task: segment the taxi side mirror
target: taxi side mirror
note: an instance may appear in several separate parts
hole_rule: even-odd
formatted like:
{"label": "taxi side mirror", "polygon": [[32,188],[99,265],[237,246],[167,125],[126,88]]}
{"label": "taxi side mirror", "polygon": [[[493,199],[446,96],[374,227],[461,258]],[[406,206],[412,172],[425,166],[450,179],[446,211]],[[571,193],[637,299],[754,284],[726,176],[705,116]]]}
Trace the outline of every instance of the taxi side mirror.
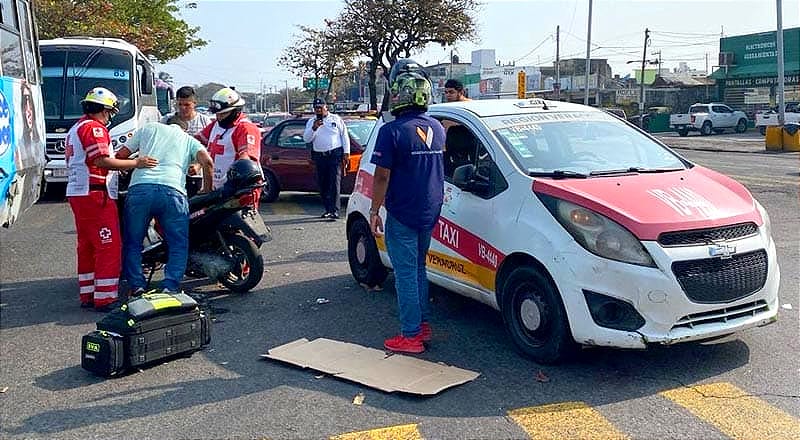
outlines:
{"label": "taxi side mirror", "polygon": [[488,179],[476,173],[476,167],[472,164],[466,164],[458,167],[454,170],[453,179],[453,184],[465,191],[477,194],[486,194],[489,189],[489,184]]}

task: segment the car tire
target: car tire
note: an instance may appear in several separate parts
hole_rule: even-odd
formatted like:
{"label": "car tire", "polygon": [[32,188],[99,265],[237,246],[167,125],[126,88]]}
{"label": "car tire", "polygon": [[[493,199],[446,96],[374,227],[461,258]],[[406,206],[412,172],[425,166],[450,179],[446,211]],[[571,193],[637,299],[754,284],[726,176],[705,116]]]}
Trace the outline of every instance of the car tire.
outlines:
{"label": "car tire", "polygon": [[274,202],[278,199],[280,190],[277,179],[274,174],[270,171],[266,169],[262,169],[264,176],[265,181],[265,185],[262,191],[261,202],[268,203]]}
{"label": "car tire", "polygon": [[701,135],[706,136],[711,135],[713,127],[712,128],[712,123],[709,121],[705,121],[701,127],[700,132]]}
{"label": "car tire", "polygon": [[388,272],[381,260],[375,239],[371,232],[369,224],[362,218],[358,218],[350,224],[347,235],[348,245],[348,260],[351,272],[357,282],[371,288],[382,284],[386,279]]}
{"label": "car tire", "polygon": [[763,136],[767,135],[766,134],[766,131],[767,127],[765,126],[760,126],[758,127],[759,133]]}
{"label": "car tire", "polygon": [[502,313],[507,331],[515,345],[525,356],[529,357],[538,363],[547,364],[557,363],[575,352],[578,347],[571,335],[567,316],[560,295],[551,280],[538,269],[528,266],[521,266],[512,270],[502,287]]}
{"label": "car tire", "polygon": [[740,119],[737,124],[735,130],[736,133],[742,133],[746,132],[747,128],[747,121],[744,119]]}
{"label": "car tire", "polygon": [[679,136],[684,137],[688,136],[689,129],[679,129],[678,132]]}

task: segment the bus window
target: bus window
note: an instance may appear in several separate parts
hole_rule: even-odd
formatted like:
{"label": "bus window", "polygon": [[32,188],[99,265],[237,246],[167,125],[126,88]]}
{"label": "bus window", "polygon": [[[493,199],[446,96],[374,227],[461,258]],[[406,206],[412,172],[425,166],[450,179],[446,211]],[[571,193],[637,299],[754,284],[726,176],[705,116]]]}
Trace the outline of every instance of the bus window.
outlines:
{"label": "bus window", "polygon": [[9,31],[4,28],[0,28],[0,50],[3,54],[2,61],[2,75],[23,79],[25,76],[24,67],[22,61],[22,54],[20,36],[17,34]]}
{"label": "bus window", "polygon": [[0,0],[0,22],[10,28],[15,29],[19,28],[16,14],[14,8],[15,0]]}
{"label": "bus window", "polygon": [[[43,62],[44,90],[48,119],[63,119],[66,126],[70,126],[84,114],[80,103],[88,91],[95,87],[106,87],[118,97],[120,111],[112,121],[111,128],[117,123],[131,118],[134,114],[134,103],[132,99],[132,59],[130,55],[121,50],[101,47],[81,47],[77,46],[66,50],[54,50],[50,47],[41,49]],[[53,111],[53,102],[57,108]]]}
{"label": "bus window", "polygon": [[154,76],[154,72],[149,68],[149,64],[143,60],[137,58],[137,71],[139,72],[140,76],[141,91],[143,95],[153,95]]}
{"label": "bus window", "polygon": [[27,81],[31,84],[39,84],[37,64],[35,59],[36,53],[34,42],[32,35],[33,24],[30,18],[29,3],[21,2],[19,10],[20,20],[20,27],[22,38],[22,43]]}

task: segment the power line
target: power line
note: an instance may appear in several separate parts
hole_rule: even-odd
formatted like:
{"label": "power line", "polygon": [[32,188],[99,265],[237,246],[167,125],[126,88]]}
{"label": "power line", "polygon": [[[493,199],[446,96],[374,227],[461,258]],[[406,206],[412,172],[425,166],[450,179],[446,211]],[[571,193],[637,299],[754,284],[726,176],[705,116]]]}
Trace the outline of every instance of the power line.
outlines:
{"label": "power line", "polygon": [[530,55],[538,49],[545,43],[549,40],[551,40],[553,36],[553,34],[548,34],[550,35],[546,36],[544,40],[543,40],[530,51],[524,55],[518,58],[513,60],[514,63],[529,56]]}

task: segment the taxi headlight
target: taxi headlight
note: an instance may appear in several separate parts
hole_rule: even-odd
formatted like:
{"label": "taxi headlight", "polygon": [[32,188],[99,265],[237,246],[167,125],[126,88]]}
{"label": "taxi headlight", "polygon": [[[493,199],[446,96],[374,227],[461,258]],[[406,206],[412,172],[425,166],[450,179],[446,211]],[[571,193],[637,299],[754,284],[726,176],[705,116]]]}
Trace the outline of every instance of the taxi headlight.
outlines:
{"label": "taxi headlight", "polygon": [[766,210],[758,201],[754,199],[755,205],[761,216],[763,220],[763,224],[764,230],[766,234],[769,238],[772,238],[771,233],[771,221],[769,216]]}
{"label": "taxi headlight", "polygon": [[656,267],[652,258],[639,240],[632,233],[616,222],[594,211],[566,201],[548,196],[539,194],[540,198],[553,216],[578,243],[588,251],[601,257],[632,264],[650,267]]}

